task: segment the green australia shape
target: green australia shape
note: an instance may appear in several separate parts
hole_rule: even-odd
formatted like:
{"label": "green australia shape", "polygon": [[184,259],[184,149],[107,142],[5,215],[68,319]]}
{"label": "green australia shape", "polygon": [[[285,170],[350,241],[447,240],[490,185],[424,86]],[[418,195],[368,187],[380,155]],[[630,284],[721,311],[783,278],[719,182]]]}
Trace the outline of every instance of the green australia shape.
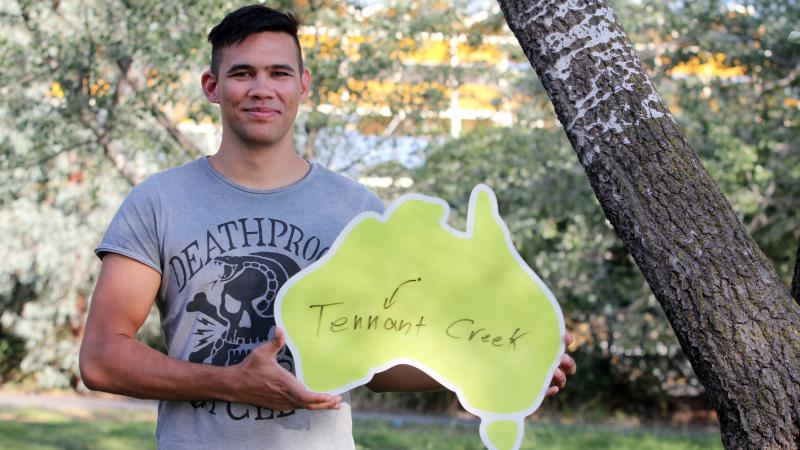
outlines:
{"label": "green australia shape", "polygon": [[452,228],[446,223],[450,207],[440,199],[414,194],[397,199],[382,216],[373,212],[362,213],[351,221],[325,256],[290,279],[278,293],[275,322],[286,331],[287,343],[295,359],[296,375],[310,390],[338,394],[367,383],[374,374],[402,363],[419,368],[456,393],[464,408],[481,418],[480,436],[489,449],[518,449],[523,439],[525,417],[533,413],[543,399],[564,348],[564,320],[557,302],[540,278],[527,266],[514,248],[508,228],[499,216],[495,195],[488,186],[478,185],[471,192],[466,233]]}

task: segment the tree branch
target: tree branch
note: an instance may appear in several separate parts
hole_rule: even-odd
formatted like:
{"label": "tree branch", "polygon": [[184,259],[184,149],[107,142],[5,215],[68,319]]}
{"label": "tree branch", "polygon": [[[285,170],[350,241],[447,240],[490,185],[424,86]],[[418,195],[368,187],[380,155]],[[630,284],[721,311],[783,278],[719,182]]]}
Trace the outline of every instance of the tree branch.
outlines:
{"label": "tree branch", "polygon": [[85,115],[90,111],[83,111],[79,116],[79,121],[96,136],[98,143],[103,150],[103,155],[111,162],[113,166],[128,184],[132,187],[138,184],[142,179],[141,175],[128,163],[127,158],[115,142],[111,140],[109,129],[100,129]]}
{"label": "tree branch", "polygon": [[155,105],[151,105],[150,110],[151,113],[155,118],[157,122],[169,135],[176,144],[192,159],[197,159],[205,154],[196,146],[194,142],[178,129],[172,121]]}
{"label": "tree branch", "polygon": [[142,177],[129,165],[126,157],[119,149],[116,143],[108,139],[101,138],[98,142],[99,142],[104,151],[103,154],[113,165],[116,170],[131,187],[135,186],[142,181]]}
{"label": "tree branch", "polygon": [[351,160],[348,164],[343,167],[337,168],[337,171],[342,172],[346,172],[353,168],[357,164],[362,161],[371,150],[380,148],[395,132],[406,118],[407,116],[405,110],[400,110],[392,119],[382,134],[379,140],[371,145],[370,148],[362,152]]}
{"label": "tree branch", "polygon": [[50,160],[62,154],[73,150],[79,147],[85,146],[90,144],[94,141],[90,140],[91,141],[85,141],[62,147],[62,148],[56,151],[46,155],[32,162],[25,164],[21,164],[16,167],[27,169],[40,166]]}
{"label": "tree branch", "polygon": [[[149,111],[155,119],[158,124],[165,130],[173,141],[192,159],[197,159],[205,154],[187,136],[178,129],[175,125],[158,106],[153,104],[149,100],[144,100],[148,105]],[[122,75],[122,81],[126,82],[134,92],[139,93],[143,91],[143,84],[141,80],[133,75],[131,71],[132,59],[128,56],[118,59],[118,66]]]}
{"label": "tree branch", "polygon": [[800,69],[796,68],[789,72],[786,76],[778,80],[755,84],[754,89],[757,102],[761,102],[764,95],[771,93],[777,89],[783,89],[796,83],[800,74]]}

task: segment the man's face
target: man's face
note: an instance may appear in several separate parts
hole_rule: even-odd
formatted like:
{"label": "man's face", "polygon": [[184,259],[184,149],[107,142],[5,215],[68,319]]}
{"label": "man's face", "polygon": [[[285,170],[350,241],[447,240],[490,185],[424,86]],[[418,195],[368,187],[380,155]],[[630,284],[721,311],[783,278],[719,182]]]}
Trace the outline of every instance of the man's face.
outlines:
{"label": "man's face", "polygon": [[217,76],[209,72],[203,74],[202,81],[204,92],[209,100],[220,105],[223,128],[223,140],[230,144],[254,149],[274,146],[292,139],[292,127],[300,103],[307,95],[311,78],[307,70],[300,71],[295,40],[290,35],[279,32],[262,32],[251,35],[240,44],[222,49],[222,56]]}

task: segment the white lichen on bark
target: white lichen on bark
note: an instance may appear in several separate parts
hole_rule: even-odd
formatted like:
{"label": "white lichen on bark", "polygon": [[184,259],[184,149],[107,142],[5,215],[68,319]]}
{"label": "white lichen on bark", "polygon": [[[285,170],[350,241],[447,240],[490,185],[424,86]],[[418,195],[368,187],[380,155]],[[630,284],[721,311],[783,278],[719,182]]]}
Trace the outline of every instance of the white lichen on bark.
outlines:
{"label": "white lichen on bark", "polygon": [[[590,14],[586,14],[587,3],[580,0],[534,2],[525,12],[532,15],[525,21],[526,26],[541,20],[549,31],[539,42],[538,51],[543,55],[558,55],[555,63],[544,75],[566,82],[575,75],[572,69],[575,61],[580,58],[579,64],[584,67],[588,61],[597,69],[589,72],[595,74],[587,81],[589,91],[574,99],[574,114],[565,129],[577,138],[580,147],[584,147],[591,139],[590,135],[603,135],[609,132],[622,134],[626,128],[640,126],[643,120],[660,118],[666,115],[656,107],[663,103],[648,77],[641,78],[642,68],[634,50],[624,31],[619,25],[611,7],[600,7]],[[614,95],[626,90],[639,97],[638,92],[645,93],[632,121],[624,119],[631,106],[614,102]],[[567,15],[581,10],[585,18],[565,31],[559,31],[559,26],[568,23]],[[611,89],[607,85],[609,71],[615,75]],[[605,115],[598,111],[609,111]],[[584,155],[591,161],[591,155]]]}

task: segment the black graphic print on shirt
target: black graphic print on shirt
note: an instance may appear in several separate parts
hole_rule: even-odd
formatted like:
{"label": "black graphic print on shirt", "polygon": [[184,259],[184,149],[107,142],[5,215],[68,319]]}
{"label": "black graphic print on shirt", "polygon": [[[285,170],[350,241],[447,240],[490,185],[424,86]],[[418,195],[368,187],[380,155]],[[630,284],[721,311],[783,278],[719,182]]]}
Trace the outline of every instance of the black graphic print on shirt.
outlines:
{"label": "black graphic print on shirt", "polygon": [[[247,256],[219,256],[212,261],[213,265],[219,268],[219,278],[212,283],[208,292],[198,292],[187,306],[185,311],[203,313],[197,318],[203,326],[193,333],[199,337],[189,357],[189,361],[225,366],[239,363],[255,348],[268,340],[274,332],[274,302],[279,289],[289,278],[300,270],[296,263],[285,255],[271,252],[257,252]],[[288,371],[293,371],[293,363],[286,347],[279,354],[278,360]],[[215,297],[216,302],[209,301],[209,296]]]}
{"label": "black graphic print on shirt", "polygon": [[[258,252],[245,256],[219,256],[211,262],[219,271],[219,277],[210,284],[206,291],[196,293],[191,302],[187,304],[186,311],[197,313],[198,326],[193,336],[196,340],[188,361],[223,366],[238,364],[255,348],[263,344],[273,336],[275,327],[274,304],[279,288],[301,268],[287,256],[272,252]],[[291,416],[295,411],[274,411],[248,405],[235,406],[230,402],[225,402],[226,406],[220,409],[232,420],[262,420]],[[278,363],[290,372],[294,372],[293,359],[288,347],[284,347],[277,356]],[[190,402],[193,407],[206,409],[209,414],[217,415],[217,406],[215,401]]]}
{"label": "black graphic print on shirt", "polygon": [[[195,240],[169,261],[180,290],[187,289],[192,299],[185,305],[185,311],[194,315],[194,325],[189,343],[191,350],[188,358],[190,362],[227,366],[240,363],[256,348],[262,345],[274,336],[275,321],[274,312],[276,296],[282,285],[302,267],[291,257],[296,255],[300,261],[310,262],[322,256],[327,250],[316,236],[310,236],[297,226],[275,219],[252,218],[226,222],[208,231],[204,240]],[[195,409],[202,408],[214,416],[221,412],[232,420],[263,420],[291,416],[295,411],[274,411],[249,405],[238,405],[226,402],[219,408],[215,400],[190,402]],[[294,374],[294,362],[288,347],[284,347],[277,356],[278,363]]]}

